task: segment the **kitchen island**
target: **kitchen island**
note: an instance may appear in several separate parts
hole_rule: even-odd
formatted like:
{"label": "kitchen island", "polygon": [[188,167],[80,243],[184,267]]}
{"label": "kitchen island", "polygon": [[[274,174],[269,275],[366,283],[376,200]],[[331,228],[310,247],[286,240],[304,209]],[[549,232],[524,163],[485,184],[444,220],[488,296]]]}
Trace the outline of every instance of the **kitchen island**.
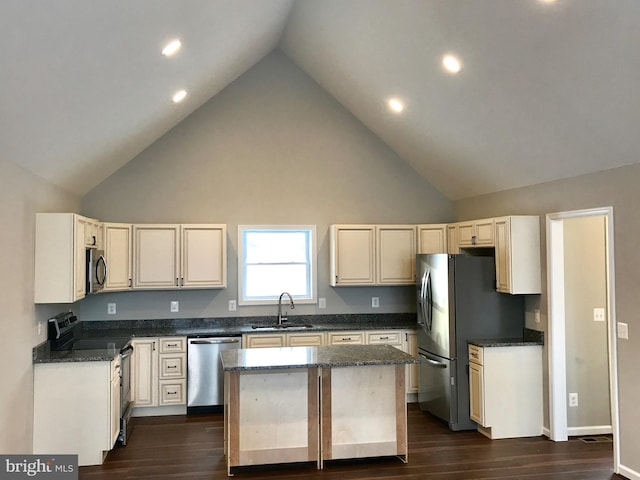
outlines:
{"label": "kitchen island", "polygon": [[416,358],[388,345],[342,345],[325,347],[297,347],[230,350],[220,353],[225,374],[225,420],[224,447],[229,476],[233,467],[253,465],[295,462],[315,462],[321,469],[325,460],[382,456],[396,456],[407,462],[407,420],[405,390],[405,365],[419,362]]}

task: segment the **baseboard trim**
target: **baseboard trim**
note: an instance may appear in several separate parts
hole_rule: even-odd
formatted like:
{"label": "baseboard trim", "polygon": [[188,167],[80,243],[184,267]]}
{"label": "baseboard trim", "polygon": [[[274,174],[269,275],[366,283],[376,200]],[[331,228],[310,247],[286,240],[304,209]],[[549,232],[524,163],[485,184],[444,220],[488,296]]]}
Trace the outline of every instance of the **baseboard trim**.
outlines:
{"label": "baseboard trim", "polygon": [[619,474],[631,480],[640,480],[640,473],[634,470],[629,468],[622,465],[620,465],[619,468]]}
{"label": "baseboard trim", "polygon": [[132,415],[134,417],[161,416],[170,415],[186,415],[187,412],[186,405],[172,405],[168,406],[144,407],[134,407]]}
{"label": "baseboard trim", "polygon": [[576,436],[602,435],[612,434],[612,429],[611,425],[597,425],[595,426],[575,427],[571,427],[567,429],[567,433],[569,437]]}

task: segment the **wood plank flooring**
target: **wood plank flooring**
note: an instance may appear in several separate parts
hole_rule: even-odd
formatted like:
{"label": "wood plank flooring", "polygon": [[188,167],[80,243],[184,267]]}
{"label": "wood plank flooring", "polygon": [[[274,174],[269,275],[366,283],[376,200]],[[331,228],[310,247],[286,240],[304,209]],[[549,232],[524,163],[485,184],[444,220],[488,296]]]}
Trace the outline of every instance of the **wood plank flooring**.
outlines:
{"label": "wood plank flooring", "polygon": [[[409,404],[409,464],[404,464],[396,458],[390,458],[326,462],[324,470],[317,470],[313,464],[283,465],[234,469],[236,479],[267,479],[290,480],[314,479],[331,480],[418,480],[490,479],[511,480],[515,479],[538,480],[611,480],[624,478],[613,474],[613,444],[609,441],[586,443],[576,438],[556,444],[543,437],[491,441],[477,432],[450,432],[444,424],[430,416],[422,414],[416,404]],[[119,447],[110,452],[103,466],[80,467],[79,478],[91,480],[164,479],[227,479],[225,460],[223,454],[223,414],[202,415],[136,418],[133,432],[126,447]]]}

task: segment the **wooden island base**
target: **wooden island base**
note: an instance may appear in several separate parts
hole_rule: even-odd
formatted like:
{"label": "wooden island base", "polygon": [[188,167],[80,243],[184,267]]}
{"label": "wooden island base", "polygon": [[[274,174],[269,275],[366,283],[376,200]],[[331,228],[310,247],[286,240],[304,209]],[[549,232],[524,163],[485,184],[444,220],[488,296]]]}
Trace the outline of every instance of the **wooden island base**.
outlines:
{"label": "wooden island base", "polygon": [[[407,411],[405,391],[405,364],[414,361],[413,357],[390,346],[360,346],[270,348],[223,352],[223,365],[225,369],[225,451],[229,476],[233,467],[295,462],[315,462],[320,469],[326,460],[387,456],[398,456],[402,461],[407,462]],[[344,349],[351,349],[356,348],[360,365],[344,365],[344,357],[332,364],[318,360],[317,350]],[[265,360],[270,357],[272,364],[261,368],[256,366],[232,369],[234,355],[243,356],[247,351],[251,361],[256,362],[254,354],[258,350]],[[281,361],[283,355],[290,355],[290,367]],[[301,366],[303,356],[309,365],[305,367]]]}

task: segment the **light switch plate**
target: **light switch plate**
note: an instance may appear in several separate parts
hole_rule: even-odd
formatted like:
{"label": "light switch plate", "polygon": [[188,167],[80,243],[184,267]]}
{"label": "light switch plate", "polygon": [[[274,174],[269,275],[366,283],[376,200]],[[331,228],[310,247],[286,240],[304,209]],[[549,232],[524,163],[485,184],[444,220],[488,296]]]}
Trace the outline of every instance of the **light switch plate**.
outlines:
{"label": "light switch plate", "polygon": [[236,300],[229,300],[228,305],[228,310],[231,311],[236,311],[237,309],[237,305]]}
{"label": "light switch plate", "polygon": [[115,315],[116,313],[116,303],[108,303],[107,306],[107,314],[111,315]]}
{"label": "light switch plate", "polygon": [[318,308],[321,309],[325,309],[326,307],[326,298],[322,297],[318,299]]}
{"label": "light switch plate", "polygon": [[603,308],[594,308],[593,311],[593,320],[597,322],[604,322],[605,320],[605,309]]}
{"label": "light switch plate", "polygon": [[179,302],[177,301],[171,301],[170,304],[170,312],[178,312],[179,310]]}
{"label": "light switch plate", "polygon": [[372,308],[378,308],[379,306],[379,297],[372,297]]}

